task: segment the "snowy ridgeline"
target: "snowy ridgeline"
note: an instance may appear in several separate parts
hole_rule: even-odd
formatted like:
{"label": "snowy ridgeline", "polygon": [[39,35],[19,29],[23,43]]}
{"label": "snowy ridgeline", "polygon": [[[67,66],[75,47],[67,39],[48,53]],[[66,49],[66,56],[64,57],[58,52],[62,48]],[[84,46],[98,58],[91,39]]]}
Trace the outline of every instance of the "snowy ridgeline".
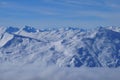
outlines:
{"label": "snowy ridgeline", "polygon": [[109,27],[105,28],[101,27],[93,30],[87,30],[76,28],[53,29],[51,30],[41,30],[26,26],[26,27],[19,29],[20,28],[8,27],[9,28],[0,27],[0,64],[5,64],[3,63],[12,64],[19,64],[23,65],[28,64],[32,64],[47,65],[47,66],[51,65],[55,65],[61,67],[108,67],[120,67],[120,27]]}

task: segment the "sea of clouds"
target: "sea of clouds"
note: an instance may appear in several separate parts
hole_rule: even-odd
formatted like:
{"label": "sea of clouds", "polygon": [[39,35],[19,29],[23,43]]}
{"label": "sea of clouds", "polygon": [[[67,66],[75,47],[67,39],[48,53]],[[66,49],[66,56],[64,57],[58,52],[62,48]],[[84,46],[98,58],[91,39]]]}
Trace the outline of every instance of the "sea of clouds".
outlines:
{"label": "sea of clouds", "polygon": [[85,67],[75,68],[64,67],[52,66],[38,65],[34,64],[33,66],[33,64],[23,65],[17,65],[13,64],[15,65],[7,64],[1,64],[0,67],[0,80],[120,80],[120,68],[89,68]]}

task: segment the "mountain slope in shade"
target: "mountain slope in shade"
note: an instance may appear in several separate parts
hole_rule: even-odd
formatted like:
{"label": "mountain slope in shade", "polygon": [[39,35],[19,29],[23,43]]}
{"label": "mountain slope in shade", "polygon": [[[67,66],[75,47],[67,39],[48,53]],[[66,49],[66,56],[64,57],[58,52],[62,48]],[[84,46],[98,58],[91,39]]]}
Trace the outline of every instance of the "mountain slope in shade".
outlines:
{"label": "mountain slope in shade", "polygon": [[89,30],[87,31],[82,29],[74,28],[57,29],[49,30],[40,30],[27,26],[21,29],[13,27],[3,28],[2,26],[0,29],[0,64],[4,63],[23,64],[30,64],[35,63],[39,64],[52,65],[56,65],[62,67],[62,66],[71,67],[80,67],[84,66],[89,67],[119,67],[120,65],[120,28],[118,27],[109,27],[107,28],[101,27],[94,30]]}

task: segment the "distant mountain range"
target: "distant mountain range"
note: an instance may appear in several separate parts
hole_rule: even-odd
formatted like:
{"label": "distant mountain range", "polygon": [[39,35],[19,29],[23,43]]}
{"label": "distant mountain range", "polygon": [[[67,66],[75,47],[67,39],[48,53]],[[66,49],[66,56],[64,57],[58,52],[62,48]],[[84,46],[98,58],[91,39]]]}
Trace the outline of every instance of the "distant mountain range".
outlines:
{"label": "distant mountain range", "polygon": [[25,26],[24,28],[10,27],[0,27],[0,64],[4,63],[23,64],[33,64],[33,63],[49,65],[56,65],[60,67],[64,66],[67,67],[83,67],[81,66],[90,67],[110,67],[108,68],[115,67],[119,67],[120,65],[120,27],[100,27],[93,30],[86,30],[78,28],[69,28],[51,29],[43,29],[43,30],[32,28],[34,27]]}

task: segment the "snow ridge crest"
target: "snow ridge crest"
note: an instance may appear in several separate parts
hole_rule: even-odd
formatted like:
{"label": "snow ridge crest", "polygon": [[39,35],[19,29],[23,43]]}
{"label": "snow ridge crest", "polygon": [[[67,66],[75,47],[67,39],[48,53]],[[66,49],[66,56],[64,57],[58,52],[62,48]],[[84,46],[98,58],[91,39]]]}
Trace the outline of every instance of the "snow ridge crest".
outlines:
{"label": "snow ridge crest", "polygon": [[96,29],[92,30],[88,30],[77,28],[71,28],[73,27],[68,28],[56,29],[46,29],[42,30],[34,28],[35,27],[26,26],[23,28],[11,27],[5,28],[1,27],[0,30],[0,64],[5,62],[14,63],[29,64],[33,63],[50,65],[54,65],[70,67],[80,67],[84,66],[89,67],[120,67],[120,27],[100,27]]}

